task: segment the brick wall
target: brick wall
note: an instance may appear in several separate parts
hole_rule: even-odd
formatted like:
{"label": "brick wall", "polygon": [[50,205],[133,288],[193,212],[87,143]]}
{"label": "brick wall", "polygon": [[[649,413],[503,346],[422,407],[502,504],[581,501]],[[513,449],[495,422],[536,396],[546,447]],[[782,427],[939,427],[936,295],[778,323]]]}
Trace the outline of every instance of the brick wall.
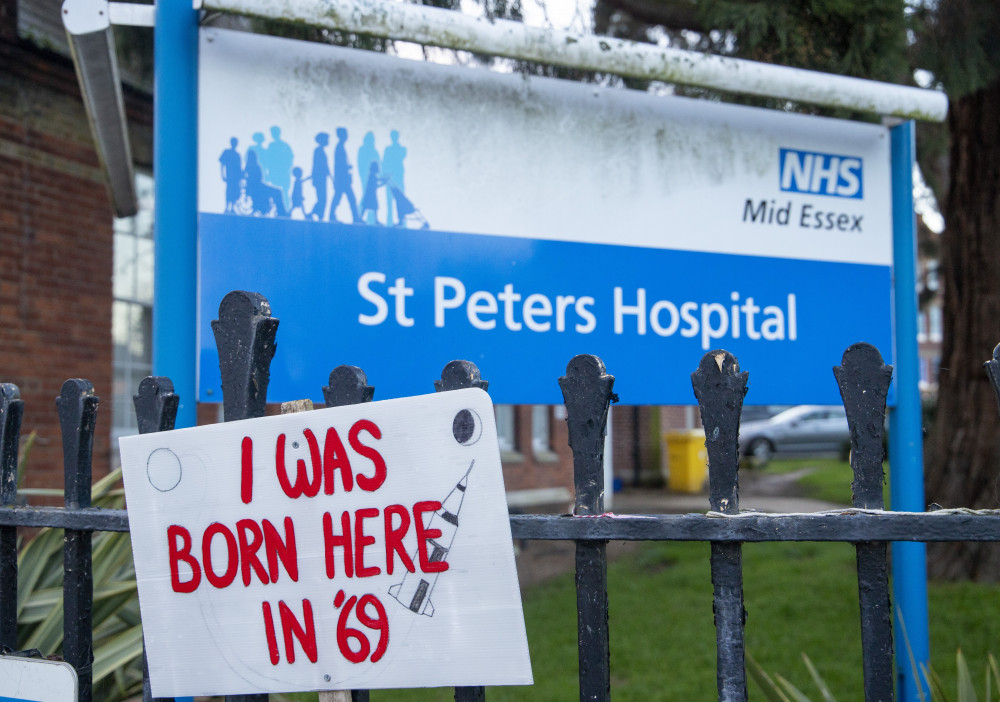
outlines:
{"label": "brick wall", "polygon": [[532,447],[531,434],[531,405],[516,405],[514,409],[515,452],[502,454],[504,484],[508,492],[526,490],[562,488],[567,496],[564,504],[560,502],[530,503],[520,511],[531,512],[548,509],[563,510],[573,501],[573,455],[569,448],[569,432],[564,415],[555,414],[556,408],[549,407],[549,451],[537,451]]}
{"label": "brick wall", "polygon": [[565,488],[573,496],[573,469],[572,454],[568,447],[568,429],[566,421],[553,415],[550,407],[550,430],[549,445],[552,451],[540,452],[534,451],[532,445],[532,405],[517,405],[515,409],[515,452],[502,455],[505,486],[508,491],[513,491],[546,488]]}
{"label": "brick wall", "polygon": [[[91,379],[99,396],[110,398],[112,385],[111,313],[113,248],[112,212],[71,62],[64,57],[34,48],[0,32],[0,188],[5,206],[0,207],[0,381],[18,384],[25,403],[22,437],[34,430],[39,434],[30,461],[26,487],[62,487],[61,437],[54,400],[67,376]],[[151,107],[149,100],[133,93],[127,101],[138,153],[149,154]],[[95,477],[104,474],[110,464],[110,407],[106,404],[99,410],[94,456]]]}
{"label": "brick wall", "polygon": [[661,452],[661,411],[671,409],[652,406],[636,406],[614,405],[612,411],[612,439],[614,450],[614,476],[621,480],[624,486],[633,486],[637,483],[645,486],[657,484],[660,478]]}

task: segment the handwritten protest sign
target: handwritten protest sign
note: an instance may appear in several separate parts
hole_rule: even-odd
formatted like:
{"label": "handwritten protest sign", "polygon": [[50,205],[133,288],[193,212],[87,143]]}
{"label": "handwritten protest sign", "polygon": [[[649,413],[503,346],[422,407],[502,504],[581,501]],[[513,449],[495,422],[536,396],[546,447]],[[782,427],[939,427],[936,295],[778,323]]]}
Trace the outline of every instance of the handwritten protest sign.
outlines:
{"label": "handwritten protest sign", "polygon": [[124,438],[120,441],[128,509],[152,689],[155,697],[335,689],[532,683],[491,401],[486,393],[472,389]]}

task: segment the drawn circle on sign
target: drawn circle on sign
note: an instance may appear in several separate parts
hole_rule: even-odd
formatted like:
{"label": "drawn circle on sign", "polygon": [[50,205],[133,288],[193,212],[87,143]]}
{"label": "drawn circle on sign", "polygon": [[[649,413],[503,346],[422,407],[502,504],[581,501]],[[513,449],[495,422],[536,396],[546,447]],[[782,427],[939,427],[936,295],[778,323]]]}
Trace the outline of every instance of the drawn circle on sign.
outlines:
{"label": "drawn circle on sign", "polygon": [[147,477],[151,485],[160,492],[168,492],[177,487],[180,482],[182,472],[180,460],[170,449],[160,448],[152,452],[147,461]]}
{"label": "drawn circle on sign", "polygon": [[460,445],[467,446],[475,444],[481,438],[482,432],[482,421],[476,412],[470,409],[462,409],[454,417],[452,430],[455,439]]}

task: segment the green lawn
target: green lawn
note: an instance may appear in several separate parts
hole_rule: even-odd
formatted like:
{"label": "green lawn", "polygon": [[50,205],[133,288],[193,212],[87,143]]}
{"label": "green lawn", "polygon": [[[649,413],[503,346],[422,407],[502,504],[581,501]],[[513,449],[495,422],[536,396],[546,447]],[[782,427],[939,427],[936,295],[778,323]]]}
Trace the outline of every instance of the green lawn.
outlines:
{"label": "green lawn", "polygon": [[[774,459],[761,469],[765,473],[788,473],[803,469],[811,469],[809,473],[798,479],[797,484],[805,496],[834,503],[847,505],[851,505],[851,483],[853,479],[850,465],[846,462],[831,458]],[[884,491],[884,497],[887,507],[890,501],[887,482]]]}
{"label": "green lawn", "polygon": [[[708,544],[690,543],[643,544],[635,554],[611,564],[609,574],[613,696],[617,700],[707,700],[715,698],[715,655]],[[861,699],[861,660],[854,548],[845,544],[748,544],[744,548],[745,597],[748,614],[746,637],[748,650],[769,673],[779,672],[808,694],[816,693],[799,655],[807,653],[840,701]],[[575,700],[577,684],[575,597],[570,573],[525,592],[524,605],[535,683],[530,688],[490,688],[488,700]],[[931,637],[934,667],[953,690],[956,678],[954,652],[961,647],[979,681],[989,652],[1000,650],[1000,598],[995,586],[968,583],[930,586]],[[453,700],[452,690],[418,690],[373,692],[373,700]],[[315,693],[287,699],[316,700]],[[763,698],[751,682],[751,697]]]}
{"label": "green lawn", "polygon": [[[714,633],[708,543],[650,543],[610,565],[608,575],[610,608],[613,696],[615,700],[708,700],[716,698]],[[779,673],[809,695],[819,699],[800,656],[806,652],[840,702],[862,699],[860,632],[854,548],[846,543],[772,543],[744,545],[744,586],[747,614],[746,649],[769,673]],[[491,688],[486,695],[491,702],[520,700],[542,702],[577,699],[576,613],[571,573],[525,591],[524,606],[535,684],[527,688]],[[988,652],[1000,652],[1000,587],[977,583],[931,584],[929,594],[933,667],[953,691],[956,679],[955,651],[961,648],[980,687]],[[848,464],[831,459],[775,460],[764,469],[773,472],[790,472],[806,466],[817,469],[798,483],[804,495],[849,505],[851,476]],[[449,689],[372,692],[374,701],[451,701],[454,693]],[[764,699],[759,689],[750,682],[751,698]],[[316,694],[287,697],[288,700],[316,700]]]}

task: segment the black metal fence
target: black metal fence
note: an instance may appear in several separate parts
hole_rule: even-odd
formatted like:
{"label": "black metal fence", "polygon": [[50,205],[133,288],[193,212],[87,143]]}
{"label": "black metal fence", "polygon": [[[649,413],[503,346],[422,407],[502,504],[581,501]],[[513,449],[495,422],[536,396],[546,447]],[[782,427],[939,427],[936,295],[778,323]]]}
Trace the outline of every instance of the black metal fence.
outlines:
{"label": "black metal fence", "polygon": [[[784,515],[740,512],[738,486],[738,430],[748,375],[727,351],[708,352],[691,378],[701,411],[709,459],[710,511],[705,514],[624,516],[604,514],[603,469],[604,438],[614,379],[597,356],[574,356],[559,383],[564,396],[575,475],[575,508],[572,515],[518,515],[510,517],[513,537],[520,540],[570,540],[575,541],[580,700],[610,700],[610,658],[606,544],[610,541],[710,541],[717,648],[717,686],[720,701],[747,700],[745,663],[742,543],[773,541],[830,541],[854,543],[856,547],[866,701],[893,700],[892,628],[886,543],[893,541],[1000,541],[1000,512],[943,511],[927,513],[883,512],[883,438],[886,395],[892,373],[873,346],[858,343],[845,351],[841,366],[834,368],[850,425],[853,507],[833,513]],[[23,403],[14,384],[0,386],[0,646],[17,648],[17,528],[48,527],[64,529],[64,658],[76,668],[80,683],[80,702],[92,702],[92,617],[91,534],[95,531],[129,531],[126,511],[90,507],[92,444],[98,401],[88,380],[67,379],[57,400],[64,446],[65,508],[18,506],[17,501],[18,446]],[[212,323],[219,352],[226,421],[263,416],[278,319],[272,318],[268,301],[256,293],[232,292],[221,302],[218,320]],[[134,399],[140,433],[172,429],[179,401],[168,379],[151,377],[143,380]],[[371,401],[374,391],[361,368],[339,365],[322,391],[328,407]],[[434,383],[436,391],[488,386],[473,363],[453,360]],[[485,689],[478,687],[455,688],[456,701],[485,700]],[[987,367],[996,388],[1000,374],[1000,345]],[[231,702],[264,702],[268,695],[236,695],[225,698]],[[368,691],[351,691],[354,702],[369,700]],[[146,680],[143,700],[152,700]]]}

